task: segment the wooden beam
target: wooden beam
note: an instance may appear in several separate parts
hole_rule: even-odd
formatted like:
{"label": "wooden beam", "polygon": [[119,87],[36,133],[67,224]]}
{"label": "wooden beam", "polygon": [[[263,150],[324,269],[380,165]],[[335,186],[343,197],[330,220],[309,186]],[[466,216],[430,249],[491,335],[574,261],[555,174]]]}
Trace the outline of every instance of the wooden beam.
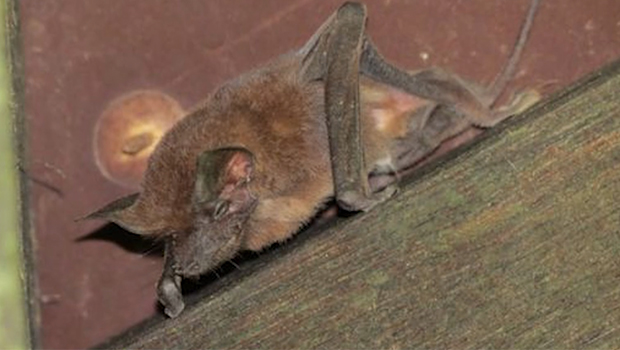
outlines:
{"label": "wooden beam", "polygon": [[620,348],[620,134],[620,61],[594,74],[566,92],[489,132],[482,140],[420,172],[405,186],[397,197],[368,213],[345,220],[322,232],[304,232],[290,244],[266,253],[208,286],[198,301],[175,320],[153,319],[101,347],[137,348],[412,348]]}
{"label": "wooden beam", "polygon": [[29,349],[39,347],[38,337],[39,331],[39,300],[36,293],[33,246],[34,240],[33,233],[30,229],[30,216],[28,182],[25,173],[24,158],[25,148],[24,83],[23,57],[21,44],[18,0],[8,0],[0,2],[0,229],[0,349]]}

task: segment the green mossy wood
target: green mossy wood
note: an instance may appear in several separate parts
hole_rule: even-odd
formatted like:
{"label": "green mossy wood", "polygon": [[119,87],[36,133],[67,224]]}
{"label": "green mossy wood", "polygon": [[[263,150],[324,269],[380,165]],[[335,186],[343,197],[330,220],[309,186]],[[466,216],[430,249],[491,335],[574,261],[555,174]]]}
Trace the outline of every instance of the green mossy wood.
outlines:
{"label": "green mossy wood", "polygon": [[620,118],[620,61],[583,80],[574,88],[489,132],[480,142],[417,174],[416,179],[404,185],[399,195],[368,213],[344,220],[322,232],[306,232],[287,246],[268,252],[208,286],[202,297],[176,320],[154,319],[103,346],[118,348],[385,348],[574,348],[620,348]]}

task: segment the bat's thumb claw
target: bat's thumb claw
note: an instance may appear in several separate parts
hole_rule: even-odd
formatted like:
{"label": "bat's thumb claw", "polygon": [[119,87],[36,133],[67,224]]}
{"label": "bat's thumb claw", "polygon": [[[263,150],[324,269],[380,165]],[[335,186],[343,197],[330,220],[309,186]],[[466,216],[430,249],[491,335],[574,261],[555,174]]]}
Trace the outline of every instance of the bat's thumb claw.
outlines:
{"label": "bat's thumb claw", "polygon": [[183,311],[185,306],[183,302],[181,300],[181,303],[173,306],[174,305],[170,305],[166,307],[165,307],[164,311],[167,316],[171,318],[175,318]]}
{"label": "bat's thumb claw", "polygon": [[175,282],[173,278],[162,278],[159,283],[158,288],[158,294],[159,300],[164,307],[164,312],[168,317],[173,318],[177,317],[180,313],[184,310],[185,306],[180,288]]}

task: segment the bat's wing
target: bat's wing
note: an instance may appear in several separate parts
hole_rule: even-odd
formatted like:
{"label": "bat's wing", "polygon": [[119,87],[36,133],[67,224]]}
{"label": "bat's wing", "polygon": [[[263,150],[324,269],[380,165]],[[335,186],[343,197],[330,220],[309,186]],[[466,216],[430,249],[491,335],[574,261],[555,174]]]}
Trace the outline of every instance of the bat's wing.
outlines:
{"label": "bat's wing", "polygon": [[367,210],[375,204],[391,196],[395,190],[391,187],[377,194],[371,193],[365,171],[363,143],[361,141],[359,106],[359,87],[360,55],[363,44],[366,19],[366,8],[360,3],[345,3],[326,21],[300,51],[303,56],[301,72],[301,76],[308,81],[323,80],[325,85],[325,108],[329,136],[331,159],[336,199],[343,208],[351,210]]}
{"label": "bat's wing", "polygon": [[[457,117],[465,119],[472,124],[482,126],[490,126],[524,108],[520,103],[494,112],[491,108],[495,98],[488,98],[477,89],[454,75],[438,69],[430,69],[411,74],[388,63],[379,53],[369,38],[365,35],[366,9],[361,3],[345,3],[326,21],[299,52],[302,56],[301,76],[308,81],[322,80],[325,85],[325,108],[330,143],[331,159],[336,199],[343,208],[353,210],[366,210],[394,194],[395,188],[389,186],[379,193],[371,193],[364,162],[363,143],[361,139],[360,118],[359,73],[407,93],[431,101]],[[514,55],[519,55],[531,24],[531,20],[539,1],[534,0],[516,46]]]}

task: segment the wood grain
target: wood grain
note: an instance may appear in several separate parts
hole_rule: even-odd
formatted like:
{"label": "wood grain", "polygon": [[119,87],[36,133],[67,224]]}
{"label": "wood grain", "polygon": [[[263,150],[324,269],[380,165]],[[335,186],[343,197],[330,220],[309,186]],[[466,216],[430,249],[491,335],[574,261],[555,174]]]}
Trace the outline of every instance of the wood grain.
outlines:
{"label": "wood grain", "polygon": [[287,246],[265,254],[205,288],[204,296],[175,320],[154,319],[101,347],[124,348],[394,348],[620,348],[620,217],[616,198],[620,197],[620,61],[583,80],[578,85],[490,132],[482,141],[419,172],[415,179],[404,185],[399,196],[370,212],[338,223],[324,232],[307,232]]}
{"label": "wood grain", "polygon": [[20,24],[17,14],[17,1],[7,0],[0,7],[0,227],[0,349],[28,349],[37,347],[39,319],[38,304],[35,294],[35,276],[33,246],[33,238],[29,220],[28,179],[25,175],[25,168],[23,160],[25,146],[23,142],[24,128],[23,99],[24,93],[23,86],[24,78],[20,36]]}

